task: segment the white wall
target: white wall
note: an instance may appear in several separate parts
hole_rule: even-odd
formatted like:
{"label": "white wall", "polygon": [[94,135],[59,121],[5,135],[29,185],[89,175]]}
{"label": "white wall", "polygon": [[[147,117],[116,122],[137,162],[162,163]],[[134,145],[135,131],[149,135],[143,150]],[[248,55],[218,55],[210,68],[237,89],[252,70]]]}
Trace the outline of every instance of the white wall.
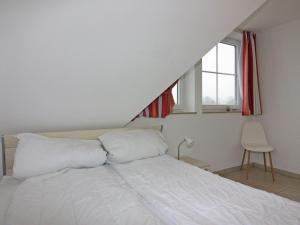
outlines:
{"label": "white wall", "polygon": [[0,133],[14,133],[24,131],[42,131],[107,127],[124,125],[130,120],[197,61],[217,42],[229,33],[264,2],[264,0],[193,0],[189,1],[175,0],[137,0],[89,0],[85,1],[63,0],[0,0],[0,7],[0,129]]}
{"label": "white wall", "polygon": [[271,144],[275,146],[276,150],[273,155],[275,167],[297,173],[300,173],[300,104],[299,104],[300,90],[300,20],[298,20],[258,33],[258,51],[261,85],[262,100],[263,106],[263,114],[261,120],[266,130],[268,138]]}
{"label": "white wall", "polygon": [[[0,177],[1,179],[3,173],[3,169],[2,166],[3,168],[2,163],[2,155],[1,153],[0,155]],[[1,139],[0,142],[0,152],[2,153],[2,148]]]}
{"label": "white wall", "polygon": [[171,115],[165,119],[156,119],[140,118],[129,125],[132,126],[141,126],[159,124],[163,124],[164,128],[163,132],[170,147],[169,154],[176,156],[177,154],[177,145],[182,141],[185,136],[190,137],[195,141],[194,145],[189,149],[182,145],[182,154],[186,154],[210,163],[213,170],[219,170],[240,165],[242,154],[240,143],[240,138],[241,128],[245,118],[243,118],[239,113],[228,113],[226,114],[194,114]]}
{"label": "white wall", "polygon": [[195,158],[208,162],[211,166],[211,170],[220,170],[240,165],[241,161],[242,153],[240,142],[241,128],[244,121],[249,118],[242,117],[240,113],[218,113],[202,114],[200,102],[201,102],[201,65],[199,62],[192,71],[194,72],[192,77],[196,80],[192,89],[192,91],[196,93],[195,97],[197,114],[171,114],[165,119],[159,119],[139,118],[128,125],[131,126],[146,126],[163,124],[164,128],[163,131],[170,148],[168,153],[176,157],[177,153],[177,146],[186,136],[192,138],[195,142],[193,146],[189,149],[182,145],[182,154],[189,155]]}
{"label": "white wall", "polygon": [[9,133],[47,131],[122,126],[128,122],[173,82],[182,75],[193,65],[215,44],[229,33],[258,8],[266,0],[193,0],[189,1],[175,0],[155,1],[141,0],[92,0],[84,1],[62,0],[0,0],[0,134]]}

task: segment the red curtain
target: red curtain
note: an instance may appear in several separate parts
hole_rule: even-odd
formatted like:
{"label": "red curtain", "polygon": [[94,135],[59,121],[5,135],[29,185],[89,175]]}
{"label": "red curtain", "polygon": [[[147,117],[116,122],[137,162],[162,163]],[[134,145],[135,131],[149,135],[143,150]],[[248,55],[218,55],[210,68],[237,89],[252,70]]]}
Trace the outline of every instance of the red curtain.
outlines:
{"label": "red curtain", "polygon": [[260,95],[259,82],[259,77],[257,65],[256,42],[256,35],[252,32],[243,31],[243,48],[242,52],[243,58],[242,57],[243,73],[243,94],[242,111],[242,115],[246,116],[255,115],[262,115]]}
{"label": "red curtain", "polygon": [[177,81],[171,85],[162,95],[162,101],[161,108],[162,106],[161,113],[161,117],[164,118],[169,115],[172,111],[175,104],[174,97],[173,99],[172,91],[173,87],[177,84]]}
{"label": "red curtain", "polygon": [[176,81],[169,87],[158,97],[145,108],[137,117],[144,116],[142,117],[159,118],[164,118],[169,115],[172,111],[175,104],[175,102],[172,93],[172,88],[176,85],[178,81]]}

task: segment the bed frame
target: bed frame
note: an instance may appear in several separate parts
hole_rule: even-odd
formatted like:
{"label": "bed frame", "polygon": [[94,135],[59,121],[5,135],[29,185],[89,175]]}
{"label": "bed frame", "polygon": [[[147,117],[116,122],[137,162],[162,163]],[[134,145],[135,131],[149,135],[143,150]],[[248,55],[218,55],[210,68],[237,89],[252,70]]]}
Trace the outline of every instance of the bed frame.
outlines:
{"label": "bed frame", "polygon": [[[91,130],[87,130],[67,131],[57,132],[37,133],[39,134],[47,137],[58,138],[79,139],[92,140],[96,140],[99,136],[105,134],[103,133],[118,131],[124,131],[138,129],[153,129],[163,131],[163,127],[164,126],[160,125],[159,126],[143,127],[137,127],[115,128],[103,129]],[[3,175],[11,175],[14,161],[15,153],[18,142],[16,135],[4,135],[1,137],[2,149],[2,155]]]}

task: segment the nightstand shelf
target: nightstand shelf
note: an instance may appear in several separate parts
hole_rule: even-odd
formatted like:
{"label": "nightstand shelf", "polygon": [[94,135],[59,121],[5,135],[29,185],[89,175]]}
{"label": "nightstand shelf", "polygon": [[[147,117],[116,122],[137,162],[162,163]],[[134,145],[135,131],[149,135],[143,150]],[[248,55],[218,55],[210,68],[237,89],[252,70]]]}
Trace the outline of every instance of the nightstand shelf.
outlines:
{"label": "nightstand shelf", "polygon": [[207,163],[203,161],[187,156],[182,156],[181,155],[180,160],[192,165],[205,170],[209,171],[210,167],[211,166]]}

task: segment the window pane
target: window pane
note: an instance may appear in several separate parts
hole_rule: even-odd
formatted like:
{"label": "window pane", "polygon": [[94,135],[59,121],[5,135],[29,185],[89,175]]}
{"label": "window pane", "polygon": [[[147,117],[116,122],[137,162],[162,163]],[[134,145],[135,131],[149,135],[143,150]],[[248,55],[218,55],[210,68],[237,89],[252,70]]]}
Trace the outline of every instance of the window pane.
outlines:
{"label": "window pane", "polygon": [[211,73],[207,73],[203,72],[202,75],[202,104],[205,105],[216,105],[216,74]]}
{"label": "window pane", "polygon": [[223,105],[234,105],[236,104],[235,95],[236,91],[235,88],[235,76],[227,75],[218,75],[218,104]]}
{"label": "window pane", "polygon": [[172,89],[172,94],[176,105],[177,103],[178,105],[178,84],[176,84]]}
{"label": "window pane", "polygon": [[215,47],[209,51],[202,59],[202,70],[207,71],[216,72],[216,47]]}
{"label": "window pane", "polygon": [[235,74],[235,46],[230,45],[221,43],[219,43],[218,46],[218,72],[222,73],[226,73]]}

